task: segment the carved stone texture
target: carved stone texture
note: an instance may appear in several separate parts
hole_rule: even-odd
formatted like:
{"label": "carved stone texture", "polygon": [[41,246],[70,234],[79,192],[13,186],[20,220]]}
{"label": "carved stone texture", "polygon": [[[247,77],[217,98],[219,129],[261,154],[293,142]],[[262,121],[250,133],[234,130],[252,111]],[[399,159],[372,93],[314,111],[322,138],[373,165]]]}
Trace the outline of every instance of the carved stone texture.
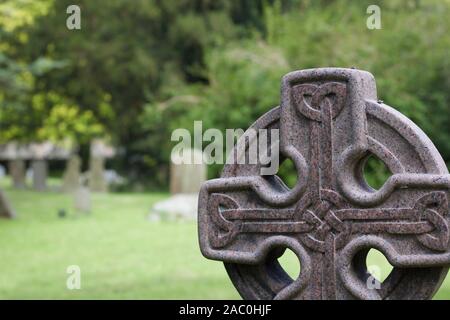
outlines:
{"label": "carved stone texture", "polygon": [[[199,240],[202,253],[207,258],[223,261],[233,283],[244,299],[430,299],[438,289],[446,274],[450,263],[448,199],[450,192],[450,176],[443,160],[432,143],[418,127],[399,112],[377,100],[375,81],[371,73],[353,69],[324,68],[292,72],[283,77],[281,106],[273,109],[256,121],[252,129],[280,129],[280,160],[291,159],[297,170],[297,183],[291,190],[276,176],[260,176],[260,165],[229,164],[225,166],[221,178],[207,181],[202,187],[199,199]],[[367,252],[374,247],[385,255],[394,268],[378,290],[370,287],[366,284],[370,276],[365,263]],[[363,176],[364,164],[371,154],[383,161],[393,174],[378,191],[369,187]],[[278,259],[287,247],[298,256],[302,271],[297,279],[291,279],[278,264]]]}

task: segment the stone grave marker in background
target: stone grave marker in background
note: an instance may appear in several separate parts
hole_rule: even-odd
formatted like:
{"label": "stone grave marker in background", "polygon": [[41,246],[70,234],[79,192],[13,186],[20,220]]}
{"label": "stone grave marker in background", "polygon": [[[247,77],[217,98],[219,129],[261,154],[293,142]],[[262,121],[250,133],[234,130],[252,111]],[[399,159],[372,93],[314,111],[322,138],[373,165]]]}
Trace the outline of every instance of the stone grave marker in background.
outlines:
{"label": "stone grave marker in background", "polygon": [[26,156],[24,148],[20,148],[20,145],[14,142],[9,143],[0,145],[0,160],[4,160],[8,161],[8,173],[10,176],[13,188],[21,189],[25,188],[26,184],[26,164],[25,162]]}
{"label": "stone grave marker in background", "polygon": [[91,194],[89,188],[83,185],[79,185],[75,191],[74,194],[74,206],[76,211],[82,213],[90,213],[91,211]]}
{"label": "stone grave marker in background", "polygon": [[159,202],[154,205],[150,211],[149,220],[159,220],[163,219],[172,220],[195,220],[197,216],[197,211],[198,193],[202,184],[206,181],[207,173],[207,167],[203,160],[203,154],[201,150],[189,149],[182,156],[171,155],[170,185],[170,191],[172,195],[170,198]]}
{"label": "stone grave marker in background", "polygon": [[32,166],[33,188],[37,191],[43,191],[47,190],[48,165],[46,160],[33,160],[31,164]]}
{"label": "stone grave marker in background", "polygon": [[21,159],[16,159],[14,160],[10,160],[8,164],[9,168],[9,174],[11,178],[13,187],[17,189],[22,189],[26,187],[25,161]]}
{"label": "stone grave marker in background", "polygon": [[3,191],[0,188],[0,217],[10,218],[14,218],[17,216],[16,215],[10,204]]}
{"label": "stone grave marker in background", "polygon": [[26,171],[25,160],[31,160],[31,168],[30,172],[32,172],[33,186],[35,190],[42,191],[47,189],[47,184],[48,166],[47,161],[58,160],[64,160],[70,157],[71,153],[73,152],[72,148],[54,144],[48,141],[43,142],[23,144],[12,142],[6,144],[0,145],[0,160],[9,160],[9,173],[15,188],[24,188],[26,185]]}
{"label": "stone grave marker in background", "polygon": [[[41,143],[33,143],[27,146],[27,153],[30,155],[27,157],[31,159],[32,179],[32,183],[34,190],[39,191],[47,191],[48,165],[48,160],[55,159],[60,149],[51,142],[43,142]],[[68,154],[64,154],[64,158],[66,158]]]}
{"label": "stone grave marker in background", "polygon": [[94,192],[106,192],[107,190],[107,184],[105,179],[104,170],[104,162],[105,162],[104,158],[100,157],[91,157],[90,160],[89,183],[89,188]]}
{"label": "stone grave marker in background", "polygon": [[91,191],[96,192],[106,192],[108,188],[105,176],[105,159],[110,158],[114,156],[115,152],[114,148],[108,145],[102,140],[98,139],[94,139],[91,143],[90,154],[89,181],[89,187]]}
{"label": "stone grave marker in background", "polygon": [[79,156],[77,155],[73,155],[67,162],[65,171],[63,177],[63,190],[66,192],[72,192],[76,190],[77,190],[80,185],[80,174],[81,160]]}
{"label": "stone grave marker in background", "polygon": [[203,160],[203,155],[202,151],[194,149],[190,149],[181,156],[177,155],[171,155],[170,180],[170,190],[171,194],[197,194],[199,191],[202,184],[206,181],[207,169],[206,165]]}
{"label": "stone grave marker in background", "polygon": [[[244,299],[430,299],[439,288],[450,266],[449,223],[450,176],[441,155],[423,132],[402,114],[378,100],[374,78],[370,73],[354,69],[322,68],[288,73],[282,80],[281,105],[258,119],[251,127],[257,129],[280,128],[280,159],[291,158],[297,170],[297,184],[292,188],[287,188],[278,177],[262,177],[260,164],[250,165],[228,164],[224,166],[221,178],[208,181],[203,185],[199,200],[199,235],[201,251],[207,258],[224,261],[230,279]],[[363,171],[368,156],[374,156],[383,161],[393,174],[378,191],[370,188],[364,178]],[[368,271],[365,258],[372,247],[382,252],[393,266],[392,274],[381,284]],[[300,260],[301,268],[299,276],[293,280],[277,262],[287,248],[292,250]]]}

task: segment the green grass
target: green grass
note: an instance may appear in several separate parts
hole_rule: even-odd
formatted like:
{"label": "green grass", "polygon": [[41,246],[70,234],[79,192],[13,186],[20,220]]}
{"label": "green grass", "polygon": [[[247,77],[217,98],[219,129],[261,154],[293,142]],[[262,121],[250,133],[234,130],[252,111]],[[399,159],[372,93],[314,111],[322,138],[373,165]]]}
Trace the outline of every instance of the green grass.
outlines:
{"label": "green grass", "polygon": [[[206,260],[201,255],[198,248],[196,224],[192,222],[148,222],[146,217],[153,202],[168,196],[164,194],[94,194],[92,198],[93,212],[89,215],[78,215],[74,212],[72,198],[68,195],[60,193],[40,193],[29,191],[12,191],[6,187],[6,192],[18,214],[17,220],[0,220],[0,260],[2,264],[0,275],[0,299],[7,299],[183,299],[211,299],[218,298],[231,299],[239,297],[229,281],[221,263]],[[69,265],[78,265],[81,269],[81,290],[67,290],[66,285],[67,275],[66,270]],[[58,218],[57,211],[61,208],[68,210],[68,215],[65,219]]]}
{"label": "green grass", "polygon": [[[70,195],[56,192],[39,193],[31,191],[15,191],[7,187],[10,183],[1,182],[19,217],[14,220],[0,220],[0,258],[1,263],[0,282],[0,299],[239,299],[238,295],[228,278],[222,263],[207,260],[201,256],[198,246],[196,222],[149,222],[146,217],[154,201],[165,198],[168,194],[92,194],[93,211],[90,215],[76,214],[73,209],[73,202]],[[66,270],[69,265],[78,265],[81,269],[81,290],[68,290],[66,286],[67,275]],[[281,258],[282,264],[290,274],[298,274],[299,265],[292,252]],[[450,297],[450,278],[448,277],[436,297],[442,299]],[[383,264],[383,255],[370,256],[370,264]],[[58,218],[57,209],[66,209],[68,214],[66,218]],[[382,268],[382,279],[388,268],[386,263]]]}

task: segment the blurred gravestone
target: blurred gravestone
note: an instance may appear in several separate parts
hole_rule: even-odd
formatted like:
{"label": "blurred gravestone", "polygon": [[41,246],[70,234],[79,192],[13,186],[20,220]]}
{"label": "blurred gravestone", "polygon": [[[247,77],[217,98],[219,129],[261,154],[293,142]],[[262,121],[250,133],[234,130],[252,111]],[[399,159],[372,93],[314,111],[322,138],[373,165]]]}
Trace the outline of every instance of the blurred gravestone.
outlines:
{"label": "blurred gravestone", "polygon": [[191,149],[183,153],[183,155],[177,155],[173,154],[171,157],[170,187],[171,194],[189,194],[198,193],[203,182],[206,181],[207,170],[206,165],[203,161],[203,154],[201,150]]}
{"label": "blurred gravestone", "polygon": [[198,193],[203,182],[206,181],[207,168],[203,160],[203,152],[195,149],[184,150],[182,155],[171,154],[171,166],[170,189],[172,196],[168,199],[159,202],[154,205],[150,211],[149,220],[159,220],[163,219],[172,220],[178,219],[187,220],[194,220],[197,216],[197,211]]}
{"label": "blurred gravestone", "polygon": [[26,166],[24,161],[25,155],[22,148],[20,148],[18,144],[14,142],[9,143],[0,145],[0,160],[8,161],[8,174],[10,175],[12,184],[14,188],[20,189],[25,188],[26,183],[25,174],[25,168]]}
{"label": "blurred gravestone", "polygon": [[20,159],[16,159],[14,160],[10,160],[9,163],[9,174],[11,178],[12,182],[14,188],[21,189],[25,188],[25,161]]}
{"label": "blurred gravestone", "polygon": [[73,148],[67,143],[63,143],[59,145],[54,144],[48,141],[37,143],[20,144],[16,142],[12,142],[0,145],[0,160],[5,160],[9,161],[9,173],[12,179],[13,185],[16,188],[24,188],[26,183],[25,168],[25,160],[32,160],[32,167],[29,172],[32,173],[33,185],[35,189],[40,191],[45,190],[47,186],[46,183],[48,170],[47,161],[54,160],[64,160],[70,157]]}
{"label": "blurred gravestone", "polygon": [[91,209],[91,196],[89,188],[83,185],[80,185],[76,190],[74,194],[74,205],[75,209],[79,212],[86,213],[90,213]]}
{"label": "blurred gravestone", "polygon": [[34,143],[27,146],[27,153],[29,153],[28,157],[32,159],[31,167],[32,169],[32,174],[33,188],[37,191],[43,191],[47,190],[47,184],[48,168],[47,159],[53,158],[53,153],[55,152],[56,146],[50,142],[45,142],[41,143]]}
{"label": "blurred gravestone", "polygon": [[15,213],[12,208],[2,190],[0,188],[0,217],[13,218],[15,217]]}
{"label": "blurred gravestone", "polygon": [[66,169],[63,178],[63,190],[66,192],[71,192],[76,191],[80,184],[80,172],[81,160],[79,156],[77,155],[73,155],[67,162]]}
{"label": "blurred gravestone", "polygon": [[113,157],[115,153],[114,148],[106,144],[103,140],[96,139],[91,142],[90,157],[89,182],[89,187],[91,191],[96,192],[107,192],[107,183],[105,177],[105,159]]}
{"label": "blurred gravestone", "polygon": [[106,192],[107,190],[107,186],[104,174],[104,158],[98,157],[91,157],[90,162],[90,169],[89,186],[92,191],[97,192]]}
{"label": "blurred gravestone", "polygon": [[45,160],[33,160],[32,163],[33,188],[38,191],[45,191],[47,188],[47,180],[48,170],[47,161]]}

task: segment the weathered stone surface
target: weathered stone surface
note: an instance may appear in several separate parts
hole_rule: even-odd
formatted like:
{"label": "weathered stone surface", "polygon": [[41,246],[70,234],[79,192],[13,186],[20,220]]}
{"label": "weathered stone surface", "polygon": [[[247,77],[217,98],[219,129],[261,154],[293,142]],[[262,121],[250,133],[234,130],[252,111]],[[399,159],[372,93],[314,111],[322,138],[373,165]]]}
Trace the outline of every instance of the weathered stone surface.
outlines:
{"label": "weathered stone surface", "polygon": [[107,190],[107,184],[105,179],[104,166],[104,162],[105,162],[104,158],[100,157],[92,157],[90,158],[89,181],[89,187],[91,191],[96,192],[106,192]]}
{"label": "weathered stone surface", "polygon": [[23,160],[18,159],[14,160],[10,160],[8,163],[9,169],[9,174],[11,178],[12,182],[14,188],[21,189],[25,188],[26,184],[25,179],[25,161]]}
{"label": "weathered stone surface", "polygon": [[[352,69],[325,68],[292,72],[283,77],[281,104],[258,119],[252,127],[258,129],[280,129],[280,159],[290,158],[296,166],[298,182],[291,190],[276,176],[260,177],[260,165],[226,165],[220,179],[207,181],[202,187],[199,197],[199,235],[201,251],[206,258],[223,261],[233,283],[244,299],[430,299],[441,285],[450,264],[448,198],[450,194],[450,176],[444,162],[433,144],[420,129],[404,116],[377,99],[375,80],[370,73]],[[394,267],[390,275],[378,289],[367,285],[370,279],[365,260],[370,247],[382,252]],[[362,173],[366,159],[372,154],[383,161],[393,174],[379,190],[372,189],[366,183]],[[277,260],[287,247],[299,257],[301,272],[297,279],[291,279],[280,266]]]}
{"label": "weathered stone surface", "polygon": [[187,194],[198,193],[202,184],[206,181],[207,170],[206,165],[203,161],[203,154],[201,150],[191,149],[185,152],[182,156],[172,155],[171,158],[170,183],[170,190],[171,194]]}
{"label": "weathered stone surface", "polygon": [[77,155],[73,155],[67,162],[66,168],[65,172],[63,176],[63,190],[66,192],[71,192],[76,191],[80,184],[80,172],[81,160],[79,156]]}
{"label": "weathered stone surface", "polygon": [[33,188],[38,191],[43,191],[47,190],[47,184],[48,168],[47,161],[43,160],[33,160],[32,163],[32,169],[33,175],[32,173],[33,181]]}

